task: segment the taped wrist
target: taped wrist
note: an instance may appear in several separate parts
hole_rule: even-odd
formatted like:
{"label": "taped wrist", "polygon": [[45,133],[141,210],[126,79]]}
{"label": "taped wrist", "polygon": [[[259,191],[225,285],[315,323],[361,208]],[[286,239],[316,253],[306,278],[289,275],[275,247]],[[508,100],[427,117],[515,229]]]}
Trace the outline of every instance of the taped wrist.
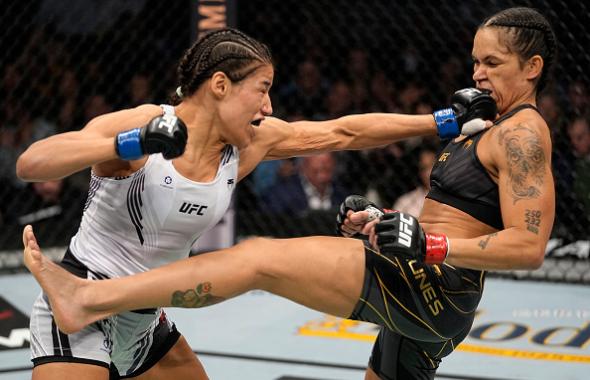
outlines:
{"label": "taped wrist", "polygon": [[434,118],[437,126],[438,134],[441,139],[453,138],[460,135],[460,130],[459,126],[457,122],[455,113],[452,108],[447,108],[438,110],[433,113]]}
{"label": "taped wrist", "polygon": [[443,234],[425,234],[425,239],[426,245],[424,262],[429,265],[438,264],[442,264],[446,258],[448,254],[449,242],[447,236]]}
{"label": "taped wrist", "polygon": [[115,142],[115,149],[117,154],[121,159],[126,160],[133,160],[141,158],[144,155],[143,150],[141,138],[141,128],[136,128],[131,130],[119,133],[116,137]]}
{"label": "taped wrist", "polygon": [[375,206],[371,205],[370,205],[364,209],[369,213],[367,221],[369,222],[376,219],[381,218],[384,214],[384,212],[380,209]]}

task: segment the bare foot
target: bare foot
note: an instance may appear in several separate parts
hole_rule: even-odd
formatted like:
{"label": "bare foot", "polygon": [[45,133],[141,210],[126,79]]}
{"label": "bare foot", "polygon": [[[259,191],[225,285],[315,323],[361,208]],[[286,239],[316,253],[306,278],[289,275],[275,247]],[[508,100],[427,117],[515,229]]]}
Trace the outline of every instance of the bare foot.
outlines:
{"label": "bare foot", "polygon": [[27,225],[23,230],[24,260],[25,265],[33,275],[48,297],[56,323],[61,331],[68,334],[78,331],[88,324],[107,316],[106,314],[95,311],[85,305],[84,301],[89,299],[88,286],[92,281],[80,279],[62,268],[43,255],[37,242],[31,226]]}

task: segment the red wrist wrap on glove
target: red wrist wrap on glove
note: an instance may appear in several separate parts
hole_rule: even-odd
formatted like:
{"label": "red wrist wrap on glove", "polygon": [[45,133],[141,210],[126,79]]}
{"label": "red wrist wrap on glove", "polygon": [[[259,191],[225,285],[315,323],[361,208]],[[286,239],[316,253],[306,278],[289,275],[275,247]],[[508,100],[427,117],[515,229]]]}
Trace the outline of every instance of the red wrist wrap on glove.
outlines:
{"label": "red wrist wrap on glove", "polygon": [[425,263],[430,265],[437,264],[442,264],[446,258],[448,253],[448,239],[446,235],[440,234],[430,234],[426,233],[425,236],[426,248],[426,252],[424,260]]}

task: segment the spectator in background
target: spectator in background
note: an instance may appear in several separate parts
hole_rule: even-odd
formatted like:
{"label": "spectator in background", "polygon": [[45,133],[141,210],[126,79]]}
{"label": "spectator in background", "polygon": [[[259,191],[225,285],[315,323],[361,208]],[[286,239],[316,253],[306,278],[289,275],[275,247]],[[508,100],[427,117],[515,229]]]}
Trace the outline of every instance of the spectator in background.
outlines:
{"label": "spectator in background", "polygon": [[550,129],[553,144],[552,161],[552,170],[554,175],[556,194],[556,217],[553,232],[553,236],[559,238],[564,238],[568,241],[574,240],[580,234],[575,230],[579,228],[575,222],[575,215],[579,214],[579,203],[576,198],[573,188],[574,184],[574,169],[576,160],[567,131],[567,121],[565,116],[564,107],[559,103],[556,90],[548,89],[538,97],[537,106],[540,113],[546,121]]}
{"label": "spectator in background", "polygon": [[2,81],[0,85],[0,94],[4,100],[10,96],[15,94],[23,82],[23,72],[22,67],[15,63],[11,63],[5,65],[2,76]]}
{"label": "spectator in background", "polygon": [[[80,128],[76,128],[76,130],[80,129],[90,121],[99,116],[112,112],[114,108],[113,104],[105,94],[101,93],[95,93],[86,98],[83,105]],[[69,177],[69,183],[83,193],[87,191],[90,177],[90,169],[87,168],[78,172],[74,173]]]}
{"label": "spectator in background", "polygon": [[[5,201],[12,198],[18,189],[18,180],[16,176],[15,166],[18,156],[20,153],[17,147],[17,131],[15,127],[4,125],[0,126],[0,199],[4,205]],[[0,220],[0,225],[2,224]]]}
{"label": "spectator in background", "polygon": [[151,82],[151,78],[146,74],[141,73],[137,73],[132,76],[129,84],[128,93],[128,97],[125,101],[125,106],[130,107],[135,107],[142,104],[155,103],[154,96],[152,89]]}
{"label": "spectator in background", "polygon": [[23,150],[35,142],[50,136],[56,133],[56,128],[55,124],[45,117],[37,116],[41,113],[34,111],[34,107],[27,100],[22,100],[16,104],[16,110],[18,118],[18,138],[17,143],[19,148]]}
{"label": "spectator in background", "polygon": [[287,117],[291,115],[299,115],[306,119],[312,119],[318,113],[323,113],[323,104],[327,91],[327,85],[323,82],[319,67],[316,63],[310,60],[305,60],[298,65],[297,70],[296,79],[284,87],[280,89],[278,95]]}
{"label": "spectator in background", "polygon": [[308,210],[332,210],[339,206],[348,193],[343,187],[336,182],[334,174],[336,162],[333,153],[324,153],[319,155],[309,156],[301,159],[300,171],[294,175],[281,180],[267,190],[262,196],[262,203],[265,211],[276,213],[288,213],[303,216]]}
{"label": "spectator in background", "polygon": [[573,186],[575,197],[581,211],[574,214],[578,217],[583,218],[580,222],[583,227],[579,238],[590,240],[590,179],[590,113],[587,113],[583,116],[576,117],[568,126],[568,134],[570,138],[574,154],[576,158],[573,175]]}
{"label": "spectator in background", "polygon": [[581,80],[576,80],[569,84],[568,91],[568,104],[570,109],[570,113],[571,117],[575,117],[583,114],[589,110],[590,106],[590,95],[588,92],[588,85]]}
{"label": "spectator in background", "polygon": [[[405,85],[399,95],[399,100],[402,113],[411,114],[420,112],[431,113],[432,111],[432,107],[428,98],[429,91],[427,91],[425,86],[415,80],[410,80]],[[394,143],[395,146],[389,147],[395,157],[400,158],[407,152],[411,151],[420,144],[421,140],[420,138],[413,138],[401,141]],[[391,199],[381,199],[387,202],[383,204],[391,204]]]}
{"label": "spectator in background", "polygon": [[[370,167],[379,175],[375,176],[363,176],[363,180],[356,179],[349,185],[356,194],[363,194],[375,204],[392,204],[400,195],[411,191],[415,180],[417,152],[424,143],[432,145],[429,141],[421,137],[413,137],[389,145],[383,148],[369,151],[361,160],[357,158],[357,162],[353,162],[353,168],[358,172],[363,172],[363,167]],[[411,81],[400,95],[402,99],[403,108],[395,107],[403,113],[432,113],[432,106],[430,100],[425,94],[424,88]],[[355,152],[345,152],[349,154],[359,154]]]}
{"label": "spectator in background", "polygon": [[349,51],[348,55],[347,68],[347,75],[350,81],[354,83],[357,82],[362,83],[365,85],[370,82],[371,78],[371,70],[370,65],[369,56],[366,50],[362,48],[354,48]]}
{"label": "spectator in background", "polygon": [[253,186],[253,191],[257,196],[261,196],[277,183],[282,181],[286,178],[296,175],[298,170],[298,162],[297,158],[288,158],[290,159],[265,161],[258,165],[252,174]]}
{"label": "spectator in background", "polygon": [[353,112],[358,113],[368,112],[369,106],[369,96],[372,72],[370,65],[369,56],[366,50],[359,48],[354,48],[349,51],[346,69],[346,75],[352,95]]}
{"label": "spectator in background", "polygon": [[431,171],[435,161],[436,155],[436,151],[427,145],[420,150],[418,162],[418,175],[419,183],[417,187],[413,190],[400,196],[393,205],[394,210],[407,213],[417,218],[420,216],[425,197],[430,189],[430,184],[429,180]]}
{"label": "spectator in background", "polygon": [[57,127],[59,133],[78,130],[82,127],[83,124],[82,115],[79,109],[79,105],[83,103],[81,91],[80,82],[75,71],[71,68],[65,70],[60,77],[57,88],[58,109],[57,118]]}
{"label": "spectator in background", "polygon": [[84,105],[84,124],[96,117],[113,111],[113,106],[109,100],[108,100],[106,95],[98,93],[90,96],[86,101]]}
{"label": "spectator in background", "polygon": [[568,132],[574,153],[579,160],[585,160],[590,159],[590,116],[587,112],[584,116],[577,116],[568,126]]}
{"label": "spectator in background", "polygon": [[421,56],[421,52],[414,46],[409,42],[403,49],[400,55],[402,66],[403,74],[412,76],[419,72],[420,72]]}
{"label": "spectator in background", "polygon": [[417,104],[420,103],[423,98],[427,93],[427,91],[425,87],[415,81],[409,81],[402,90],[399,95],[399,99],[402,110],[402,112],[407,114],[414,113]]}
{"label": "spectator in background", "polygon": [[[25,188],[12,196],[13,202],[3,204],[2,209],[4,224],[3,228],[12,232],[2,235],[14,237],[26,224],[32,224],[38,232],[44,236],[50,246],[66,246],[77,230],[82,213],[84,198],[78,190],[72,187],[62,179],[57,180],[31,183]],[[0,242],[4,248],[18,248],[18,241],[12,239]]]}
{"label": "spectator in background", "polygon": [[316,116],[316,118],[325,119],[332,119],[341,117],[354,112],[353,105],[353,95],[352,90],[349,84],[342,80],[334,82],[330,88],[327,96],[325,99],[325,104],[326,114],[320,117]]}
{"label": "spectator in background", "polygon": [[546,92],[539,96],[538,101],[538,109],[541,114],[546,121],[550,128],[552,133],[552,137],[556,137],[560,133],[561,129],[564,125],[564,116],[558,103],[557,96],[552,92]]}
{"label": "spectator in background", "polygon": [[[361,173],[372,165],[367,158],[368,150],[356,150],[354,151],[346,151],[336,152],[337,162],[337,166],[335,170],[335,176],[341,180],[341,185],[353,193],[363,194],[366,190],[369,179],[367,176],[355,176],[350,174]],[[349,84],[343,80],[338,80],[333,83],[325,100],[325,105],[326,113],[315,118],[320,120],[338,118],[354,112],[353,92]]]}
{"label": "spectator in background", "polygon": [[445,102],[450,100],[448,97],[458,88],[464,87],[465,79],[466,68],[463,65],[461,60],[455,55],[448,56],[441,65],[439,71],[439,79],[436,84],[439,90],[439,91]]}
{"label": "spectator in background", "polygon": [[396,100],[396,90],[394,84],[386,75],[383,71],[377,71],[371,80],[370,86],[369,107],[370,112],[400,112],[400,108]]}
{"label": "spectator in background", "polygon": [[[27,147],[34,142],[49,136],[55,133],[55,125],[48,120],[42,117],[35,117],[33,99],[28,93],[27,96],[12,98],[6,98],[2,106],[2,118],[0,126],[0,182],[2,186],[7,188],[2,190],[2,195],[5,192],[9,193],[15,189],[19,189],[24,187],[25,183],[18,179],[16,175],[16,164],[17,158],[24,150]],[[20,90],[14,91],[20,95]]]}

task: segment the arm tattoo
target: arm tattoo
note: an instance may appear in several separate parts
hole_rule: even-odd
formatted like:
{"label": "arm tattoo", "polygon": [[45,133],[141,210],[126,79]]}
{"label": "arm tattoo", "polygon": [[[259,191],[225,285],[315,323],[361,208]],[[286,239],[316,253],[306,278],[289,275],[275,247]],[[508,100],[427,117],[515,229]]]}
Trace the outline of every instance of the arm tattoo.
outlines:
{"label": "arm tattoo", "polygon": [[526,209],[525,212],[525,222],[527,226],[527,230],[532,232],[538,235],[539,231],[539,228],[541,220],[541,211],[539,210],[534,210]]}
{"label": "arm tattoo", "polygon": [[514,205],[518,200],[525,199],[530,199],[539,197],[541,193],[540,188],[544,182],[546,159],[539,134],[535,131],[521,124],[513,128],[499,132],[499,141],[500,145],[505,147],[505,152],[508,164],[509,174],[508,180],[510,185]]}
{"label": "arm tattoo", "polygon": [[497,236],[497,233],[494,233],[487,235],[488,236],[484,239],[479,241],[478,246],[483,250],[486,248],[491,238]]}
{"label": "arm tattoo", "polygon": [[210,293],[212,286],[210,282],[205,282],[197,285],[196,289],[191,289],[184,291],[175,291],[172,295],[171,302],[171,306],[175,307],[190,308],[197,308],[212,305],[224,301],[226,298],[215,296]]}

